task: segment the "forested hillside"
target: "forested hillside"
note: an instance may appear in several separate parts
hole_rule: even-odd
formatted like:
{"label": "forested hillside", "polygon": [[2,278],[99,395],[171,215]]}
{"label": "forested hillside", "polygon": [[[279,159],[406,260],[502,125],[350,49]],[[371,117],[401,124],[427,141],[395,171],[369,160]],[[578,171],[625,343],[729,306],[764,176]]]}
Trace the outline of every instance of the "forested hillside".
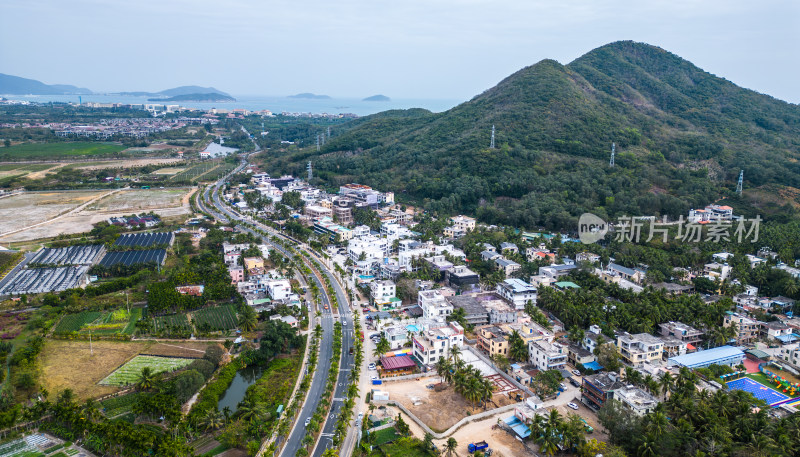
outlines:
{"label": "forested hillside", "polygon": [[[279,157],[270,154],[266,166],[271,171],[301,174],[307,160],[313,160],[316,176],[331,185],[355,181],[396,192],[400,200],[424,204],[428,209],[444,213],[474,213],[487,222],[572,229],[579,214],[589,210],[602,216],[680,214],[724,197],[741,212],[792,215],[800,182],[800,107],[743,88],[701,70],[689,62],[660,48],[635,42],[615,42],[592,51],[565,66],[548,59],[521,70],[471,100],[438,115],[424,110],[389,111],[358,119],[339,129],[318,154],[313,147]],[[744,170],[746,193],[741,200],[733,193],[740,168]],[[612,142],[617,144],[616,167],[608,166]],[[496,149],[489,149],[492,124],[496,126]]]}

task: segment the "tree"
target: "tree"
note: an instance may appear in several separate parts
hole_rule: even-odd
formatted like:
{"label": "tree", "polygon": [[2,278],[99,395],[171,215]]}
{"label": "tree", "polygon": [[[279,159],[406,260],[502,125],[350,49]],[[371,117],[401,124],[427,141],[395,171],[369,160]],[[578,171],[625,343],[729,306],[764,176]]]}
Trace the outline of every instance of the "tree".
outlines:
{"label": "tree", "polygon": [[139,390],[145,391],[150,390],[154,388],[157,377],[153,372],[152,367],[147,366],[142,369],[137,380],[136,385]]}
{"label": "tree", "polygon": [[595,348],[594,353],[597,358],[597,362],[607,370],[607,371],[614,372],[618,371],[621,365],[619,360],[620,356],[615,346],[611,343],[604,343],[602,344],[598,344]]}
{"label": "tree", "polygon": [[245,306],[241,312],[239,318],[239,326],[241,330],[246,331],[252,331],[256,329],[258,323],[256,314],[254,310],[249,306]]}
{"label": "tree", "polygon": [[372,354],[377,357],[381,357],[387,352],[391,349],[390,343],[386,339],[385,337],[381,336],[381,338],[378,342]]}
{"label": "tree", "polygon": [[214,344],[207,347],[203,358],[207,360],[216,366],[219,366],[222,361],[224,357],[226,352],[222,345],[218,344]]}
{"label": "tree", "polygon": [[447,441],[445,448],[448,457],[453,457],[457,448],[458,444],[454,437],[450,437]]}
{"label": "tree", "polygon": [[527,346],[522,338],[519,333],[515,330],[513,330],[509,337],[509,355],[512,360],[517,361],[523,361],[527,360],[528,356],[528,350]]}
{"label": "tree", "polygon": [[456,363],[459,359],[460,353],[461,355],[461,351],[459,347],[455,345],[452,345],[449,350],[449,354],[453,361],[453,363]]}

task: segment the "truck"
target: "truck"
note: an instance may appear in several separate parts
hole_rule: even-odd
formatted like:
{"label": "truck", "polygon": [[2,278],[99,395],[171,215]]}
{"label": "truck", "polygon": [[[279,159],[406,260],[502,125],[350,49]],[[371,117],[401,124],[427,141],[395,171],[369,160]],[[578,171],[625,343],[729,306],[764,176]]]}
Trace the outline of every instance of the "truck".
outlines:
{"label": "truck", "polygon": [[382,384],[382,380],[378,379],[374,379],[371,381],[373,385],[380,385]]}
{"label": "truck", "polygon": [[471,443],[468,445],[468,449],[469,453],[473,453],[477,451],[487,449],[489,444],[485,441],[479,441],[481,442]]}

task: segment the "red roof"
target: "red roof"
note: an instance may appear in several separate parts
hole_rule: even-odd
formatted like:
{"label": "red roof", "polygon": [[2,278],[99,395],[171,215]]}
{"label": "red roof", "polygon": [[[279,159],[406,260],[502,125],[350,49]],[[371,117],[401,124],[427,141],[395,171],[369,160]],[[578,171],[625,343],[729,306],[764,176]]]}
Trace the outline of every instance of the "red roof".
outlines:
{"label": "red roof", "polygon": [[409,356],[396,356],[394,357],[382,357],[380,362],[384,370],[391,370],[411,368],[415,367],[416,365]]}

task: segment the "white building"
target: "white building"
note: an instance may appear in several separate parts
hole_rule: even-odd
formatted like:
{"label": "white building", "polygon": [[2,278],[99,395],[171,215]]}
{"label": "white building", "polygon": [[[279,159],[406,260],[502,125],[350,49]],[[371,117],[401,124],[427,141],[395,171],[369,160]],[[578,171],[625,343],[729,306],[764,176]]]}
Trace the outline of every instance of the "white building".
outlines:
{"label": "white building", "polygon": [[286,279],[274,279],[263,282],[269,296],[274,300],[282,300],[290,297],[292,293],[291,288],[290,281]]}
{"label": "white building", "polygon": [[653,395],[635,386],[628,386],[623,388],[619,389],[614,392],[614,399],[619,401],[627,408],[635,414],[639,416],[643,416],[653,411],[659,402]]}
{"label": "white building", "polygon": [[461,348],[463,344],[464,329],[456,322],[451,322],[449,325],[428,329],[422,332],[418,335],[413,336],[412,343],[414,357],[424,365],[432,365],[436,363],[440,357],[447,358],[449,357],[450,348],[454,346]]}
{"label": "white building", "polygon": [[545,340],[531,340],[528,344],[528,350],[529,362],[539,370],[544,371],[561,368],[566,364],[568,356],[567,350],[562,344]]}
{"label": "white building", "polygon": [[363,253],[365,260],[375,259],[382,260],[389,255],[391,244],[384,238],[380,238],[373,235],[367,235],[359,238],[353,238],[348,243],[348,257],[354,262],[358,261]]}
{"label": "white building", "polygon": [[434,289],[432,290],[419,291],[418,296],[418,303],[423,312],[423,325],[424,329],[433,328],[446,325],[446,319],[453,311],[453,306],[449,304],[439,290]]}
{"label": "white building", "polygon": [[475,229],[476,223],[476,219],[467,216],[459,215],[460,216],[451,217],[450,220],[452,226],[464,232],[467,232]]}
{"label": "white building", "polygon": [[383,305],[391,303],[391,299],[396,297],[396,286],[394,282],[390,280],[377,280],[370,283],[371,293],[371,297],[376,305]]}
{"label": "white building", "polygon": [[516,310],[524,310],[526,303],[530,301],[536,304],[537,298],[537,288],[520,279],[514,278],[510,278],[498,284],[496,290],[499,295],[513,305]]}

